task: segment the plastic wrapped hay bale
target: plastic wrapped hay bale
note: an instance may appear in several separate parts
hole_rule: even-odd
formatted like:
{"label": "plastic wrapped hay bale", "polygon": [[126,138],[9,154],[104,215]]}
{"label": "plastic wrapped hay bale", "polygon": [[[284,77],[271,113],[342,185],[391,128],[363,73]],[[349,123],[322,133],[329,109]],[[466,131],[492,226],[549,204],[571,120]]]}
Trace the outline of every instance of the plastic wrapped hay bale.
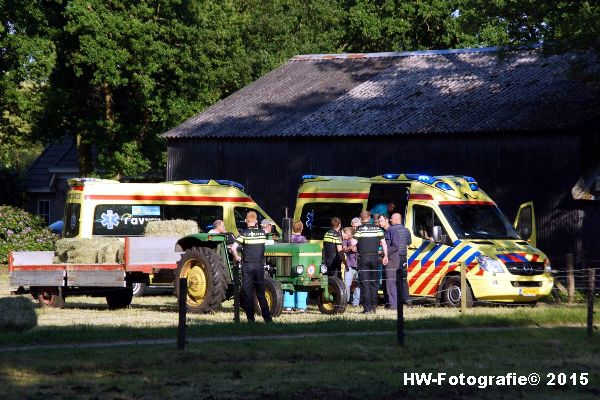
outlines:
{"label": "plastic wrapped hay bale", "polygon": [[0,298],[0,331],[17,331],[22,332],[34,328],[37,324],[37,316],[35,312],[35,305],[29,298],[23,297],[8,297],[4,298]]}
{"label": "plastic wrapped hay bale", "polygon": [[151,237],[180,237],[200,232],[199,231],[196,221],[190,220],[183,220],[177,219],[179,220],[152,221],[148,222],[146,226],[144,236]]}

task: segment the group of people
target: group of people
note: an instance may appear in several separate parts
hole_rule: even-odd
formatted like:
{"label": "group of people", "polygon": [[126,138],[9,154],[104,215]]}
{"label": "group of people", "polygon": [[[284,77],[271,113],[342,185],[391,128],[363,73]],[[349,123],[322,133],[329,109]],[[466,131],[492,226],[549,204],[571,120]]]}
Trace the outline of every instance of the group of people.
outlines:
{"label": "group of people", "polygon": [[[331,219],[331,229],[324,234],[323,244],[322,261],[327,267],[327,275],[340,276],[342,264],[345,269],[345,283],[349,294],[353,281],[358,280],[358,286],[350,295],[349,301],[352,306],[363,305],[363,313],[375,313],[378,302],[378,291],[380,283],[380,264],[385,269],[385,287],[388,308],[395,309],[400,305],[396,287],[396,279],[402,279],[404,297],[402,301],[406,302],[410,301],[408,285],[405,278],[407,247],[411,242],[410,231],[403,226],[401,213],[393,213],[393,203],[389,203],[387,210],[392,214],[389,218],[387,213],[376,214],[368,211],[362,211],[359,218],[354,218],[351,222],[351,226],[341,229],[341,220],[337,216]],[[248,228],[242,230],[231,247],[234,260],[242,263],[242,306],[249,321],[254,321],[254,296],[255,292],[264,322],[271,322],[272,318],[265,295],[264,270],[265,244],[272,240],[271,233],[273,222],[269,220],[263,220],[259,227],[257,213],[249,210],[245,219]],[[302,234],[303,226],[302,221],[293,221],[291,243],[303,243],[307,240]],[[222,220],[216,220],[210,233],[225,233],[225,226]],[[241,245],[244,249],[242,255],[237,252]]]}
{"label": "group of people", "polygon": [[[323,263],[327,266],[329,275],[339,276],[343,264],[345,271],[344,278],[349,296],[349,305],[356,306],[362,303],[364,313],[375,313],[378,302],[378,291],[383,274],[385,274],[385,287],[386,308],[396,309],[399,303],[396,285],[396,279],[402,279],[404,297],[401,301],[410,302],[408,285],[405,279],[407,248],[411,241],[410,231],[402,225],[402,217],[400,213],[392,213],[390,218],[382,209],[379,214],[367,211],[362,211],[359,218],[352,219],[350,227],[341,228],[341,221],[337,216],[331,219],[331,229],[325,233],[323,241]],[[358,281],[358,285],[351,292],[353,281]],[[388,212],[393,212],[393,202],[387,208]]]}

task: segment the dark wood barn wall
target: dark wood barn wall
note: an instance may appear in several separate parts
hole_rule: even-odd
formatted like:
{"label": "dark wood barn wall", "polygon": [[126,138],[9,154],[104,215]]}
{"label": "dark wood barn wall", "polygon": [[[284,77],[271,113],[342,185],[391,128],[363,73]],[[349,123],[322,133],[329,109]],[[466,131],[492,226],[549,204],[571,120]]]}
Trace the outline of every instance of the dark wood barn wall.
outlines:
{"label": "dark wood barn wall", "polygon": [[571,190],[581,173],[581,140],[578,134],[482,133],[475,134],[420,135],[338,138],[312,138],[234,139],[169,140],[167,180],[175,180],[197,178],[231,179],[242,183],[255,200],[274,218],[279,220],[283,214],[283,206],[289,206],[292,213],[300,178],[304,174],[373,176],[385,173],[409,172],[436,175],[455,174],[473,176],[510,219],[514,217],[520,203],[532,200],[536,206],[539,246],[557,259],[572,251],[581,263],[600,259],[600,215],[598,205],[572,200]]}

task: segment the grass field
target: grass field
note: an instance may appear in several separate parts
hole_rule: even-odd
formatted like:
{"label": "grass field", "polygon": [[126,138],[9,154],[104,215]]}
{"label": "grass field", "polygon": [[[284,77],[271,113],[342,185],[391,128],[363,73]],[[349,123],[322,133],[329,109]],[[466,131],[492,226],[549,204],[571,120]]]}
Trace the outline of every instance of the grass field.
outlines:
{"label": "grass field", "polygon": [[[66,309],[38,309],[38,327],[22,334],[0,332],[0,398],[90,398],[127,399],[150,398],[206,398],[221,399],[244,398],[330,398],[334,399],[462,397],[485,398],[598,398],[600,394],[600,333],[588,340],[584,326],[586,311],[583,306],[493,307],[472,308],[463,316],[458,310],[433,307],[413,307],[406,310],[406,346],[397,346],[395,312],[380,310],[376,316],[363,316],[355,308],[338,317],[324,316],[314,309],[303,315],[283,315],[273,324],[234,324],[230,302],[214,315],[188,315],[189,337],[223,337],[222,341],[189,344],[185,351],[175,350],[177,318],[175,297],[167,295],[136,298],[129,310],[109,311],[103,298],[68,297]],[[539,374],[542,380],[540,386],[492,386],[482,389],[476,387],[443,385],[425,386],[404,384],[404,372],[477,375]],[[170,338],[173,344],[82,349],[65,348],[22,351],[5,351],[15,345],[65,344]],[[565,373],[570,379],[566,386],[547,386],[548,373]],[[323,333],[331,335],[290,339],[275,339],[271,336],[291,333]],[[576,375],[576,386],[571,381],[573,373],[588,373],[589,383],[584,386]],[[0,295],[7,295],[6,274],[0,274]],[[518,327],[516,330],[481,330],[480,327]],[[262,336],[269,335],[269,339],[243,340],[244,335]],[[338,336],[339,332],[366,332],[361,336]],[[229,337],[243,338],[230,342]]]}

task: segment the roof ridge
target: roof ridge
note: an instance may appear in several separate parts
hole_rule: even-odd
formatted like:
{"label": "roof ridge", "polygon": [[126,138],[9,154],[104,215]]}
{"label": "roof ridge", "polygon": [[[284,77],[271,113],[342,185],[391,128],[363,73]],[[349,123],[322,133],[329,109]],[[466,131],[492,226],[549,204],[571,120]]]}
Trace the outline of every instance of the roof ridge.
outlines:
{"label": "roof ridge", "polygon": [[452,49],[411,51],[395,52],[360,53],[318,54],[296,55],[289,61],[329,60],[338,59],[358,59],[381,58],[387,58],[432,55],[461,54],[495,52],[512,49],[516,50],[535,49],[539,48],[544,44],[540,43],[533,43],[535,44],[523,45],[516,47],[500,46],[473,48]]}

